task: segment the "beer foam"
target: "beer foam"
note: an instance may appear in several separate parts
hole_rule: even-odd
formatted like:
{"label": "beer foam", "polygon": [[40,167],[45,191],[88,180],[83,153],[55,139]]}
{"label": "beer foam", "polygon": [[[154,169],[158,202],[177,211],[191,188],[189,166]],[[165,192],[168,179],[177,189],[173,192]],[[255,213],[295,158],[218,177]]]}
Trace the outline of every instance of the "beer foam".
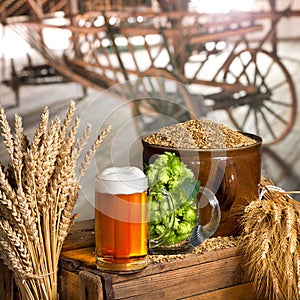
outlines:
{"label": "beer foam", "polygon": [[143,171],[136,167],[110,167],[102,171],[96,178],[96,182],[95,191],[99,193],[116,194],[127,194],[140,193],[146,191],[148,187],[148,183],[147,178]]}

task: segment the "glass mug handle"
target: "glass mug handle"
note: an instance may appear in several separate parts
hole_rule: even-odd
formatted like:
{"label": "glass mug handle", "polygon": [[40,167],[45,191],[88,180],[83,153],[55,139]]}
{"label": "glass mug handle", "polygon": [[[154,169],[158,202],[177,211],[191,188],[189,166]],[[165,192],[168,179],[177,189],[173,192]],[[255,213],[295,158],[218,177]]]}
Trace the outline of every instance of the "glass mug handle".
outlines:
{"label": "glass mug handle", "polygon": [[[188,242],[193,248],[199,245],[206,239],[212,236],[215,232],[220,224],[221,214],[219,203],[214,193],[209,189],[205,187],[201,187],[200,192],[203,196],[200,197],[197,204],[198,214],[198,224],[193,227],[191,235]],[[208,223],[204,225],[201,225],[200,211],[201,207],[205,207],[208,202],[211,207],[211,217]]]}
{"label": "glass mug handle", "polygon": [[[169,192],[164,189],[156,189],[155,192],[158,192],[162,194],[163,198],[165,201],[166,208],[167,208],[169,213],[168,215],[170,219],[169,220],[168,225],[165,229],[161,234],[161,235],[155,238],[151,239],[150,240],[150,247],[153,248],[160,246],[163,243],[168,239],[169,235],[168,235],[173,228],[175,220],[175,212],[173,200]],[[149,189],[149,194],[151,194],[151,189]]]}
{"label": "glass mug handle", "polygon": [[[191,234],[188,240],[186,249],[194,248],[200,244],[206,239],[212,236],[215,232],[220,224],[221,214],[219,203],[214,193],[209,189],[205,187],[201,187],[199,193],[203,194],[197,201],[197,207],[198,221],[197,225],[193,227]],[[161,193],[166,202],[165,203],[166,207],[169,211],[169,215],[168,215],[170,219],[167,226],[160,236],[152,239],[150,239],[150,248],[158,247],[166,241],[169,237],[169,233],[173,228],[175,220],[175,212],[173,200],[171,196],[165,189],[160,189],[155,191]],[[208,204],[208,202],[211,207],[211,217],[208,223],[204,225],[201,225],[200,209]],[[150,188],[149,194],[151,190]]]}

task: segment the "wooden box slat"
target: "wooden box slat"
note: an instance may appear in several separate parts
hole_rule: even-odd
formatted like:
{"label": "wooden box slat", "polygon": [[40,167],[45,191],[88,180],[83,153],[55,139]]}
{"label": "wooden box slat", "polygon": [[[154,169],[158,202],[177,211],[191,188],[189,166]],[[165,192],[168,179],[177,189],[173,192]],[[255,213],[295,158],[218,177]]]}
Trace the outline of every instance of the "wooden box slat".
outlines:
{"label": "wooden box slat", "polygon": [[206,300],[210,299],[217,300],[257,300],[257,298],[253,293],[252,289],[253,289],[252,283],[247,283],[238,285],[230,287],[229,287],[206,293],[189,297],[190,300]]}
{"label": "wooden box slat", "polygon": [[[178,258],[172,261],[154,264],[150,263],[148,267],[137,273],[129,275],[119,275],[104,273],[97,270],[95,266],[94,247],[88,247],[88,248],[65,251],[62,255],[61,261],[66,270],[68,267],[70,273],[80,274],[77,278],[73,277],[73,284],[65,285],[61,285],[62,291],[63,299],[83,299],[85,300],[93,298],[84,298],[82,294],[82,281],[87,282],[83,275],[87,277],[90,282],[91,287],[86,290],[91,294],[90,290],[94,290],[94,299],[132,299],[136,300],[161,299],[205,299],[208,295],[217,299],[248,299],[252,300],[257,299],[252,290],[252,284],[246,274],[240,250],[236,247],[220,250],[209,251],[202,254],[190,254],[182,258]],[[94,286],[98,281],[104,294],[99,295],[99,289]],[[70,287],[72,290],[72,298],[68,298]],[[71,281],[71,276],[63,275]],[[74,298],[76,294],[78,298]]]}
{"label": "wooden box slat", "polygon": [[94,220],[87,220],[85,221],[75,222],[70,233],[65,241],[63,245],[63,251],[94,246],[95,242],[94,237]]}
{"label": "wooden box slat", "polygon": [[[79,278],[78,273],[71,272],[67,270],[63,269],[62,268],[59,272],[59,288],[58,286],[59,298],[60,300],[67,299],[72,299],[77,300],[75,299],[80,299],[79,280]],[[87,298],[82,298],[85,299]]]}
{"label": "wooden box slat", "polygon": [[92,273],[86,270],[83,270],[79,272],[79,283],[80,299],[93,299],[102,300],[103,298],[103,288],[100,276],[96,276]]}
{"label": "wooden box slat", "polygon": [[184,298],[194,294],[199,294],[241,283],[240,281],[236,282],[233,278],[237,263],[237,258],[232,258],[230,259],[202,264],[188,267],[184,267],[184,263],[182,268],[149,276],[141,277],[134,280],[130,280],[120,283],[114,284],[114,291],[116,299],[121,299],[133,297],[137,299],[157,299],[161,298],[168,299],[176,299],[180,294],[180,297]]}

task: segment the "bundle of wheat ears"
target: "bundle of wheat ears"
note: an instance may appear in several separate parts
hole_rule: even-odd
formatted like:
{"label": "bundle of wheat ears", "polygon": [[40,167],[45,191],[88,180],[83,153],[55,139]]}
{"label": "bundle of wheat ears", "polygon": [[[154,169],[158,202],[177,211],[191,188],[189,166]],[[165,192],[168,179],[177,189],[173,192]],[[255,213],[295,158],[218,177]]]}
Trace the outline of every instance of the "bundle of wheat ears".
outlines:
{"label": "bundle of wheat ears", "polygon": [[242,220],[244,231],[241,240],[241,246],[244,251],[247,262],[247,269],[256,289],[256,293],[260,298],[258,299],[283,300],[289,299],[296,300],[300,300],[300,203],[295,200],[286,192],[276,187],[267,185],[263,187],[264,194],[261,199],[251,202],[246,208]]}
{"label": "bundle of wheat ears", "polygon": [[77,133],[80,119],[74,117],[75,109],[75,103],[71,100],[69,109],[63,121],[56,117],[50,122],[47,106],[42,113],[40,122],[30,143],[24,132],[21,117],[16,114],[15,119],[14,133],[12,133],[3,108],[0,106],[0,118],[3,141],[10,156],[11,162],[7,167],[0,166],[0,257],[13,272],[17,284],[23,299],[58,299],[57,290],[57,274],[58,262],[63,243],[74,221],[73,209],[77,199],[80,186],[80,181],[96,151],[109,131],[110,127],[104,130],[96,139],[82,161],[78,172],[76,168],[80,155],[90,136],[92,126],[88,125],[83,135],[77,138]]}

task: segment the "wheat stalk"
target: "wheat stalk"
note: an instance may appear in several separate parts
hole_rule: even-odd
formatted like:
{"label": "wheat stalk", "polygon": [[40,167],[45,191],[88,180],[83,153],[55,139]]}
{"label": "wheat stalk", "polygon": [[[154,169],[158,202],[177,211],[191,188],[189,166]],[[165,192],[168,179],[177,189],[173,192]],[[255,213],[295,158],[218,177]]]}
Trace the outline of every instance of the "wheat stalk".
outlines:
{"label": "wheat stalk", "polygon": [[79,138],[77,138],[76,142],[73,148],[73,159],[76,160],[79,158],[80,154],[84,147],[87,143],[90,136],[92,125],[88,123],[85,131],[83,135]]}
{"label": "wheat stalk", "polygon": [[13,151],[14,147],[13,142],[13,137],[11,133],[11,129],[7,120],[3,107],[0,107],[0,121],[2,126],[1,129],[2,129],[1,132],[3,137],[3,141],[10,156],[11,160],[15,159],[13,157],[14,154]]}
{"label": "wheat stalk", "polygon": [[11,164],[6,167],[0,167],[0,212],[2,216],[0,223],[0,243],[1,257],[8,266],[12,270],[21,294],[24,299],[54,300],[58,299],[57,290],[57,271],[59,258],[63,243],[76,217],[73,213],[74,206],[76,202],[80,185],[80,181],[89,164],[105,137],[110,131],[110,127],[103,131],[96,139],[82,161],[80,172],[76,174],[77,161],[83,148],[87,143],[91,130],[89,123],[82,137],[76,138],[80,121],[78,117],[73,120],[76,108],[75,102],[71,100],[68,112],[62,122],[57,116],[49,123],[49,110],[46,106],[43,110],[39,124],[30,144],[23,130],[22,119],[19,115],[15,115],[15,133],[13,134],[6,118],[4,109],[0,106],[0,118],[3,140],[11,159]]}
{"label": "wheat stalk", "polygon": [[285,193],[277,189],[274,190],[264,187],[266,191],[261,199],[258,199],[252,202],[246,207],[241,222],[244,229],[241,239],[241,247],[247,259],[247,269],[251,279],[253,280],[257,295],[262,298],[277,300],[286,299],[300,300],[300,294],[299,260],[300,252],[300,204]]}
{"label": "wheat stalk", "polygon": [[90,164],[91,160],[94,156],[98,148],[99,148],[103,141],[106,135],[110,132],[111,128],[110,126],[102,132],[97,138],[92,146],[86,154],[81,166],[79,173],[79,178],[80,180],[82,176],[83,177],[87,169],[89,164]]}

